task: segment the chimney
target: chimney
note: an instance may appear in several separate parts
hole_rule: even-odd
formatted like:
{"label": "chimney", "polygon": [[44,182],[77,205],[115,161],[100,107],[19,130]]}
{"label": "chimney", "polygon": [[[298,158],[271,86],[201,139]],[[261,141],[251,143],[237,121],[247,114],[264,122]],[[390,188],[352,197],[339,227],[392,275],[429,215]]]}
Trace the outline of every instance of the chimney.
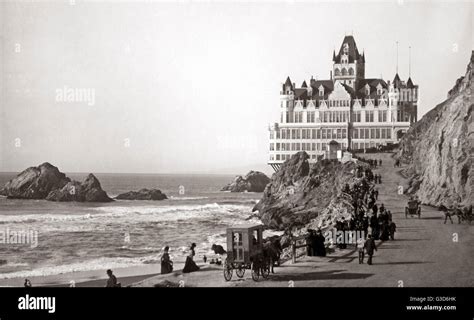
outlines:
{"label": "chimney", "polygon": [[333,80],[332,73],[332,69],[330,72],[330,80],[332,81]]}

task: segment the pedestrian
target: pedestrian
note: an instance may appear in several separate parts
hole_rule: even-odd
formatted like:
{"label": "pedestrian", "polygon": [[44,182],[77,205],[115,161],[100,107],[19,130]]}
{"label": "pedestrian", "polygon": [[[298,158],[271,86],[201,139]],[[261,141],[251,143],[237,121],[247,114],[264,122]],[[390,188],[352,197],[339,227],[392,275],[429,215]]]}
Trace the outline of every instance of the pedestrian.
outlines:
{"label": "pedestrian", "polygon": [[27,288],[32,287],[31,281],[29,279],[25,279],[24,283],[24,287]]}
{"label": "pedestrian", "polygon": [[357,244],[359,259],[359,264],[363,264],[364,262],[364,257],[365,243],[365,239],[361,237],[361,238],[358,239]]}
{"label": "pedestrian", "polygon": [[382,159],[379,159],[379,166],[382,166]]}
{"label": "pedestrian", "polygon": [[106,272],[109,278],[108,279],[105,287],[121,287],[121,284],[117,282],[117,278],[116,277],[113,273],[112,270],[108,269]]}
{"label": "pedestrian", "polygon": [[161,274],[167,274],[172,272],[173,270],[173,263],[170,258],[169,253],[169,246],[167,246],[164,248],[164,252],[161,258]]}
{"label": "pedestrian", "polygon": [[200,270],[200,267],[196,265],[196,264],[193,259],[195,255],[195,250],[196,244],[194,243],[192,243],[190,249],[190,251],[186,259],[185,265],[182,272],[184,273],[188,273]]}
{"label": "pedestrian", "polygon": [[368,265],[372,265],[372,260],[374,252],[374,250],[377,251],[377,248],[374,240],[370,234],[369,234],[367,239],[365,242],[364,246],[366,250],[368,257],[369,255],[368,262],[367,260]]}
{"label": "pedestrian", "polygon": [[394,240],[394,236],[396,231],[396,226],[395,222],[391,221],[389,226],[390,234],[390,239],[393,240]]}

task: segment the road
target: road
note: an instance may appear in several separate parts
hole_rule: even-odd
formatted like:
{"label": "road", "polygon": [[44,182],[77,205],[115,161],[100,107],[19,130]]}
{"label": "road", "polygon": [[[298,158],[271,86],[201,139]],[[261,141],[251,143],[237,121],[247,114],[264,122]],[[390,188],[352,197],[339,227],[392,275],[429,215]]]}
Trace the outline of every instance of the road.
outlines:
{"label": "road", "polygon": [[377,242],[378,250],[374,256],[373,265],[359,264],[357,251],[353,247],[343,250],[339,250],[325,257],[302,257],[294,264],[287,262],[277,268],[268,280],[253,282],[248,271],[243,280],[234,276],[230,282],[224,282],[222,269],[207,266],[201,271],[185,275],[178,273],[150,278],[138,284],[140,286],[151,286],[165,279],[174,283],[178,282],[183,286],[263,286],[278,287],[283,286],[306,287],[411,287],[421,286],[434,287],[452,287],[474,286],[474,223],[470,227],[466,222],[459,224],[455,218],[453,224],[449,221],[444,225],[444,215],[434,207],[422,206],[421,220],[416,217],[405,218],[404,209],[408,197],[398,194],[398,185],[406,186],[407,182],[398,172],[401,168],[395,168],[390,154],[362,155],[383,160],[383,165],[374,172],[382,174],[382,184],[376,185],[379,190],[378,206],[382,203],[391,211],[397,228],[394,241]]}

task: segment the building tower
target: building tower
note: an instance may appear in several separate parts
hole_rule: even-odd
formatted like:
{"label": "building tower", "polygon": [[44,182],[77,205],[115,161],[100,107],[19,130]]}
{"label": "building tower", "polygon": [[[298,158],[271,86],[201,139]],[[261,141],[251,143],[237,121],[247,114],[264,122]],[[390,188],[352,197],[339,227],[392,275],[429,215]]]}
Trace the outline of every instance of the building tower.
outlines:
{"label": "building tower", "polygon": [[357,47],[354,37],[351,35],[349,36],[345,36],[337,55],[333,51],[333,65],[334,83],[339,82],[349,86],[354,89],[357,88],[357,81],[365,78],[365,58],[364,54],[360,54]]}

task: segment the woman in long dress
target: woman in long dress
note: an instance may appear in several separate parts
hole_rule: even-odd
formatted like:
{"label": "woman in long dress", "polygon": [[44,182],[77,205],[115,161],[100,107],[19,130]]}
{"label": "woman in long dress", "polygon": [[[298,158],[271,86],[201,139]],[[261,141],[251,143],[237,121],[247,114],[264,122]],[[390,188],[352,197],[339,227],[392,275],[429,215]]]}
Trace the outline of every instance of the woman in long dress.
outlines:
{"label": "woman in long dress", "polygon": [[190,248],[190,252],[186,259],[185,265],[183,269],[183,273],[188,273],[196,271],[197,271],[201,268],[198,266],[197,266],[193,259],[193,258],[195,255],[195,250],[196,244],[194,243],[193,242]]}
{"label": "woman in long dress", "polygon": [[170,259],[169,252],[169,248],[167,245],[164,249],[164,252],[161,258],[161,274],[167,274],[172,272],[173,270],[173,263]]}

